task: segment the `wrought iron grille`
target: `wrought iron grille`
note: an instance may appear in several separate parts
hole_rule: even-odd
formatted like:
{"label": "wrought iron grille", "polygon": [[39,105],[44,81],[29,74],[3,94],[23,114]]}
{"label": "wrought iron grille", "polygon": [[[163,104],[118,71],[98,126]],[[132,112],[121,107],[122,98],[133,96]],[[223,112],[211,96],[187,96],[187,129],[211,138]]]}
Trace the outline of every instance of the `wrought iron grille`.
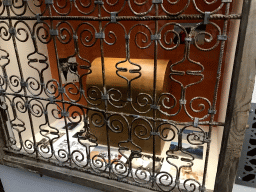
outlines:
{"label": "wrought iron grille", "polygon": [[246,186],[255,187],[255,173],[254,169],[255,163],[255,158],[253,158],[255,155],[255,133],[254,129],[256,128],[255,119],[255,111],[256,107],[255,103],[252,103],[252,104],[248,121],[249,128],[247,130],[245,134],[245,136],[242,153],[239,163],[239,166],[236,178],[236,184],[238,184]]}
{"label": "wrought iron grille", "polygon": [[[216,120],[218,105],[217,98],[220,93],[221,75],[225,45],[227,37],[229,19],[240,19],[240,14],[230,14],[231,1],[184,0],[180,1],[160,0],[94,0],[2,0],[0,8],[1,42],[0,57],[1,65],[0,86],[2,118],[7,124],[4,130],[6,141],[6,151],[21,154],[105,177],[159,191],[171,191],[175,189],[189,191],[205,191],[212,133],[212,129],[225,124]],[[195,159],[201,159],[203,163],[198,166],[202,168],[202,173],[192,176],[192,169],[196,166]],[[162,169],[164,162],[170,169]]]}

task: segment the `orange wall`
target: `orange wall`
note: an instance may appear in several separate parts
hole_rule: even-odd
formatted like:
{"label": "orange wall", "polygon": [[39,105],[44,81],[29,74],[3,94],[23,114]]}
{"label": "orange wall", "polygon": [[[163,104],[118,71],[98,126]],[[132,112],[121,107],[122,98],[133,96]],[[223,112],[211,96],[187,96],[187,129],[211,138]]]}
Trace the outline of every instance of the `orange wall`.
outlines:
{"label": "orange wall", "polygon": [[[213,98],[213,92],[215,85],[220,48],[220,44],[213,50],[208,52],[200,51],[193,45],[191,45],[190,58],[195,61],[201,63],[204,67],[204,79],[200,84],[192,86],[187,89],[186,97],[188,109],[189,109],[189,103],[191,99],[197,96],[201,96],[207,98],[212,102]],[[107,41],[112,41],[107,35],[110,30],[116,33],[118,38],[114,46],[110,46],[104,43],[104,57],[114,57],[123,58],[126,56],[125,49],[125,44],[124,33],[121,27],[115,24],[111,24],[106,29],[105,33]],[[145,28],[137,27],[131,34],[130,45],[130,54],[131,58],[146,59],[154,59],[154,47],[153,43],[148,49],[140,49],[135,45],[134,40],[135,33]],[[159,45],[158,54],[158,59],[169,59],[173,64],[183,58],[185,46],[181,44],[178,48],[171,51],[165,51]],[[93,47],[86,47],[81,44],[81,42],[78,43],[79,51],[80,56],[92,62],[95,58],[100,57],[100,42],[99,39]],[[59,58],[64,58],[73,55],[75,48],[73,39],[69,44],[63,44],[57,39],[57,49]],[[53,41],[51,41],[48,45],[49,62],[51,63],[52,78],[58,79],[58,72],[56,63],[55,52]],[[172,69],[183,71],[190,70],[200,70],[200,67],[186,60]],[[185,85],[198,81],[201,77],[189,75],[181,76],[175,75],[174,78],[180,81]],[[170,79],[169,84],[171,93],[176,96],[178,102],[180,98],[180,93],[181,89],[179,84],[171,80]],[[153,31],[155,26],[154,21],[139,22],[127,21],[120,22],[125,26],[127,30],[137,23],[147,24]],[[210,48],[216,41],[217,35],[217,30],[209,25],[207,25],[206,31],[212,34],[214,38],[213,42],[207,44]],[[182,112],[176,116],[171,118],[171,119],[179,121],[192,121],[187,116],[183,109]],[[192,14],[194,13],[199,14],[195,10],[193,6],[190,5],[189,9],[185,10],[185,14]],[[79,66],[88,64],[82,60],[76,55],[76,58]],[[80,21],[68,21],[75,29],[80,23]],[[87,72],[85,69],[78,68],[78,73],[81,75]],[[94,26],[98,30],[99,22],[87,22]],[[122,14],[132,15],[129,9],[125,9]],[[223,26],[223,21],[213,21],[222,28]],[[70,15],[82,15],[74,9]],[[191,20],[183,20],[179,21],[175,21],[173,22],[187,23],[191,22]],[[167,112],[172,113],[178,110],[178,104],[175,108]],[[86,78],[85,76],[82,81],[83,83],[83,88],[85,91]],[[159,21],[159,28],[164,24],[168,21]],[[194,102],[194,108],[199,109],[198,102]],[[209,111],[205,110],[205,113],[200,113],[199,117],[204,116]],[[190,110],[189,111],[194,117],[199,115]],[[162,34],[162,38],[164,37],[163,33],[169,29],[174,29],[172,28],[166,28]],[[85,100],[81,100],[80,103],[86,105]],[[103,16],[107,16],[110,14],[103,12]],[[53,21],[54,27],[59,21]],[[181,9],[181,6],[176,6],[177,10]],[[192,22],[201,22],[201,20],[195,20]],[[199,7],[202,8],[203,4],[199,4]],[[141,35],[139,39],[140,41],[143,37]],[[103,22],[104,27],[107,22]],[[62,24],[61,26],[67,26],[66,24]],[[207,104],[205,101],[204,103],[207,108]],[[216,108],[219,109],[219,103]],[[85,38],[85,35],[80,38]],[[64,32],[67,36],[69,34]],[[181,1],[180,5],[184,1]],[[212,7],[214,10],[216,7]],[[78,82],[76,85],[79,86]],[[219,97],[220,99],[220,92]]]}

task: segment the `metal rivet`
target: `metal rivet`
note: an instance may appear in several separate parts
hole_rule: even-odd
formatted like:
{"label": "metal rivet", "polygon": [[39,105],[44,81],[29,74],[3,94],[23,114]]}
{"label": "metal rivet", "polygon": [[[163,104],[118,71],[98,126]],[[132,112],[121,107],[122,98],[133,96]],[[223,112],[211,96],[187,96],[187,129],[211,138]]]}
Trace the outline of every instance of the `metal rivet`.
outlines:
{"label": "metal rivet", "polygon": [[227,40],[227,36],[225,35],[218,35],[217,38],[219,40],[226,41]]}
{"label": "metal rivet", "polygon": [[4,0],[3,3],[4,6],[11,6],[12,5],[12,1],[10,0]]}
{"label": "metal rivet", "polygon": [[151,35],[151,39],[152,41],[155,40],[160,40],[161,38],[161,34],[154,34],[156,35]]}
{"label": "metal rivet", "polygon": [[116,23],[116,20],[117,12],[111,12],[111,23]]}
{"label": "metal rivet", "polygon": [[45,4],[48,5],[52,5],[53,4],[53,0],[45,0]]}
{"label": "metal rivet", "polygon": [[60,93],[65,93],[65,89],[62,87],[58,87],[59,94]]}
{"label": "metal rivet", "polygon": [[152,0],[152,4],[162,4],[163,2],[163,0]]}
{"label": "metal rivet", "polygon": [[150,105],[150,107],[151,109],[158,110],[160,107],[161,106],[155,105]]}
{"label": "metal rivet", "polygon": [[37,22],[41,22],[40,18],[40,14],[36,14]]}
{"label": "metal rivet", "polygon": [[193,125],[194,127],[198,127],[199,119],[200,118],[195,117],[194,120]]}
{"label": "metal rivet", "polygon": [[102,95],[101,99],[104,100],[108,100],[109,99],[109,95]]}
{"label": "metal rivet", "polygon": [[50,35],[55,36],[59,35],[58,34],[58,30],[54,29],[50,29]]}
{"label": "metal rivet", "polygon": [[95,38],[98,39],[104,39],[105,38],[105,34],[102,32],[100,33],[95,33]]}
{"label": "metal rivet", "polygon": [[186,38],[185,37],[185,41],[190,42],[192,42],[192,38],[190,37]]}
{"label": "metal rivet", "polygon": [[95,0],[94,3],[99,5],[103,5],[105,3],[99,0]]}
{"label": "metal rivet", "polygon": [[128,40],[130,39],[130,35],[125,35],[125,39]]}
{"label": "metal rivet", "polygon": [[203,24],[208,24],[209,23],[210,13],[211,12],[205,12],[204,16],[204,20]]}

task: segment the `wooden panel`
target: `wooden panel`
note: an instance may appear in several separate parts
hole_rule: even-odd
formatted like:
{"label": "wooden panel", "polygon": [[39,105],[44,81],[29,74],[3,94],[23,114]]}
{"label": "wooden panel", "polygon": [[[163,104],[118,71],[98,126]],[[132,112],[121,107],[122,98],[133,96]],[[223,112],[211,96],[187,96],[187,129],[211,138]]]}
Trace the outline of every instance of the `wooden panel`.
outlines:
{"label": "wooden panel", "polygon": [[150,192],[151,190],[139,187],[109,179],[90,174],[76,170],[72,170],[68,168],[55,166],[45,162],[35,161],[34,160],[27,157],[15,157],[6,155],[4,159],[5,161],[5,165],[6,165],[23,169],[27,169],[27,170],[37,174],[44,175],[66,181],[72,182],[89,187],[104,191],[111,192],[131,192],[135,191],[138,192]]}
{"label": "wooden panel", "polygon": [[2,129],[6,128],[3,126],[6,126],[6,121],[3,122],[3,117],[5,116],[1,113],[3,113],[3,110],[0,110],[0,164],[3,164],[4,163],[3,159],[4,157],[4,153],[3,148],[6,146],[4,136],[4,130]]}
{"label": "wooden panel", "polygon": [[[226,120],[222,142],[221,151],[219,157],[219,162],[214,191],[219,192],[231,192],[234,184],[235,178],[244,138],[244,134],[247,127],[247,123],[255,77],[255,54],[256,50],[255,43],[256,31],[255,33],[256,19],[255,21],[256,13],[256,1],[245,0],[243,7],[243,15],[240,28],[240,33],[237,47],[232,79],[229,103],[227,110]],[[248,12],[249,14],[249,21],[248,18]],[[251,5],[251,11],[250,8],[250,3]]]}
{"label": "wooden panel", "polygon": [[[53,165],[49,163],[39,161],[35,162],[34,159],[27,157],[15,157],[11,155],[6,155],[4,159],[5,160],[5,164],[11,167],[25,169],[34,173],[51,177],[74,183],[100,190],[108,192],[153,192],[153,190],[148,189],[139,187],[126,183],[124,183],[90,174],[76,170],[72,170],[68,168],[64,167],[60,167]],[[179,190],[175,188],[172,192],[179,192]],[[206,192],[212,192],[212,190],[206,190]]]}

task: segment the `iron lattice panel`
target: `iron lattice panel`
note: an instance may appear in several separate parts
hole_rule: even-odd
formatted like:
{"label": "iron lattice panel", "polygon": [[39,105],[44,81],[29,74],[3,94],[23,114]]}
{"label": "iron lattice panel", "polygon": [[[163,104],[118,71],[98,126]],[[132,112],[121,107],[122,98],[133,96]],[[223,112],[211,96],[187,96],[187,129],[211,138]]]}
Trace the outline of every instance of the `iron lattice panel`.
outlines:
{"label": "iron lattice panel", "polygon": [[249,117],[248,122],[249,127],[246,132],[245,135],[244,142],[243,146],[237,174],[236,179],[236,183],[239,184],[252,187],[255,187],[255,180],[256,182],[255,175],[255,167],[256,163],[255,156],[255,144],[256,146],[255,131],[256,126],[255,121],[255,114],[256,104],[252,103]]}
{"label": "iron lattice panel", "polygon": [[[175,188],[187,191],[205,191],[206,177],[211,139],[212,127],[224,125],[215,121],[216,116],[217,98],[219,89],[225,44],[227,37],[227,25],[229,19],[240,19],[240,15],[230,13],[230,1],[215,1],[209,2],[205,0],[200,3],[189,1],[176,2],[156,0],[139,2],[130,0],[104,1],[99,0],[84,2],[80,0],[67,0],[61,1],[47,0],[43,1],[11,0],[2,0],[0,9],[1,41],[1,88],[0,93],[2,97],[1,107],[6,113],[7,124],[11,127],[4,130],[7,142],[6,150],[15,153],[19,153],[43,160],[47,160],[59,165],[79,169],[86,172],[160,191],[171,191]],[[194,164],[195,156],[183,149],[184,136],[187,143],[194,146],[206,146],[202,179],[185,179],[182,183],[180,179],[183,169],[189,170]],[[119,48],[112,50],[117,44],[122,39],[123,51],[122,55],[125,59],[116,63],[115,75],[126,81],[128,87],[123,91],[107,86],[105,72],[108,67],[104,62],[107,57],[113,56],[115,50],[118,54]],[[133,57],[144,59],[148,58],[153,59],[152,86],[149,92],[140,92],[134,96],[133,83],[142,76],[140,63],[134,63]],[[158,58],[173,59],[167,75],[173,89],[169,92],[162,91],[157,94]],[[175,138],[178,144],[175,149],[167,149],[164,158],[174,169],[174,175],[167,171],[157,171],[157,152],[156,147],[159,141],[172,142]],[[133,161],[141,157],[144,148],[136,143],[140,141],[149,141],[152,148],[152,165],[150,169],[145,169],[141,166],[133,169]],[[92,74],[93,58],[100,57],[102,74],[102,86],[96,86],[86,87],[86,77]],[[126,161],[125,163],[119,159],[110,162],[112,149],[110,137],[114,132],[117,138],[123,133],[127,134],[126,139],[118,142],[118,151]],[[63,136],[57,128],[52,126],[52,119],[64,119],[66,143],[61,149],[56,149],[54,143]],[[83,124],[82,128],[76,137],[78,142],[84,150],[74,149],[70,139],[69,123]],[[107,149],[106,155],[99,154],[92,156],[92,148],[98,147],[99,139],[95,134],[104,130]],[[79,79],[77,83],[69,82],[65,83],[63,77],[65,73],[71,73]],[[200,60],[199,53],[209,58],[207,54],[215,51],[215,61]],[[206,87],[205,80],[213,82],[210,90],[194,94]],[[205,75],[204,70],[209,64],[215,67],[211,75]],[[124,76],[123,71],[137,76],[130,79]],[[125,62],[135,68],[129,69],[120,65]],[[172,57],[181,52],[181,58],[176,61]],[[46,142],[42,143],[37,136],[39,132]],[[177,158],[183,163],[179,166],[173,163]],[[193,25],[183,25],[184,21],[193,21]],[[182,153],[185,157],[179,158],[174,152]],[[73,53],[64,52],[72,47]],[[50,70],[53,78],[46,77]],[[70,58],[75,58],[79,61],[71,62]],[[191,127],[194,131],[186,133]],[[122,112],[126,107],[129,112]],[[209,95],[201,96],[209,91]],[[161,52],[166,52],[162,57]],[[213,76],[214,80],[208,77]],[[196,55],[192,54],[197,51]]]}

